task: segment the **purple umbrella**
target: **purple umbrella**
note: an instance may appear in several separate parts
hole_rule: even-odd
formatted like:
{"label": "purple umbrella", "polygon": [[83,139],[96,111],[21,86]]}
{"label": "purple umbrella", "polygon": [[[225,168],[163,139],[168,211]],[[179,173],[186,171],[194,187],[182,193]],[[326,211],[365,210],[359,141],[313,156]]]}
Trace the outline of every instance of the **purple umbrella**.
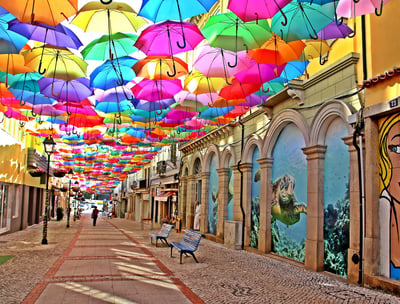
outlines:
{"label": "purple umbrella", "polygon": [[43,78],[38,81],[41,93],[47,96],[55,99],[59,101],[74,101],[78,102],[92,95],[92,90],[89,86],[89,79],[85,78],[79,78],[68,81],[60,79],[47,78]]}
{"label": "purple umbrella", "polygon": [[[204,38],[197,26],[188,22],[165,21],[161,23],[155,24],[148,27],[141,33],[135,44],[135,46],[147,55],[164,55],[171,56],[172,60],[174,55],[183,52],[193,50]],[[179,45],[179,41],[181,41],[183,35],[186,36],[184,46]],[[174,71],[171,76],[168,72],[168,76],[173,77],[176,73],[175,64],[173,65]]]}
{"label": "purple umbrella", "polygon": [[324,40],[331,39],[344,38],[348,36],[349,34],[353,33],[353,31],[350,27],[343,23],[339,24],[339,26],[336,22],[332,22],[326,26],[320,31],[317,34],[318,38],[320,38]]}
{"label": "purple umbrella", "polygon": [[39,41],[45,43],[62,47],[67,47],[75,49],[78,49],[82,44],[80,40],[73,31],[59,23],[56,27],[37,22],[29,23],[21,23],[19,20],[15,19],[8,23],[9,25],[9,30],[18,33],[23,36],[31,40]]}

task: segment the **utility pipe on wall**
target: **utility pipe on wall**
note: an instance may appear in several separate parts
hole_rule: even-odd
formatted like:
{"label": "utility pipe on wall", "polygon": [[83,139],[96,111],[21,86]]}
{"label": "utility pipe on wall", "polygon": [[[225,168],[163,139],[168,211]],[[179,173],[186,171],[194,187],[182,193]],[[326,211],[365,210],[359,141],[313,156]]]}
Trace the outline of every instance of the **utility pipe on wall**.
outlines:
{"label": "utility pipe on wall", "polygon": [[241,116],[240,116],[238,121],[242,128],[241,141],[241,151],[240,158],[237,164],[237,168],[240,173],[241,178],[240,181],[240,206],[242,214],[242,229],[241,234],[242,232],[241,247],[242,251],[244,248],[244,243],[245,225],[245,221],[246,221],[244,208],[243,205],[243,173],[240,168],[241,161],[244,147],[244,125],[241,121]]}

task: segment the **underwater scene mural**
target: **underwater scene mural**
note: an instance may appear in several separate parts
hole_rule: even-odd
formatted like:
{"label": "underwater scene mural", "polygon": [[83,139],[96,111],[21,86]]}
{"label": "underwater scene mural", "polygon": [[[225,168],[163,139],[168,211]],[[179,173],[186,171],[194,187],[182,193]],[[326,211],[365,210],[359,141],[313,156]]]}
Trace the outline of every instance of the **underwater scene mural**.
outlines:
{"label": "underwater scene mural", "polygon": [[400,280],[400,229],[399,225],[400,203],[400,113],[396,113],[388,117],[382,118],[379,122],[379,164],[380,186],[379,212],[380,232],[380,243],[381,255],[380,260],[381,274],[392,279]]}
{"label": "underwater scene mural", "polygon": [[258,248],[259,226],[260,226],[259,222],[260,216],[260,183],[261,185],[260,178],[261,173],[260,170],[260,166],[257,161],[260,157],[259,149],[256,147],[254,150],[252,158],[251,189],[251,219],[250,242],[250,246],[254,248]]}
{"label": "underwater scene mural", "polygon": [[214,153],[210,161],[210,165],[209,169],[210,175],[209,180],[208,203],[208,233],[216,235],[216,230],[218,215],[218,174],[216,170],[218,165],[217,162],[217,158]]}
{"label": "underwater scene mural", "polygon": [[349,178],[350,162],[348,148],[341,138],[348,135],[347,128],[340,119],[336,119],[329,127],[326,136],[325,144],[327,148],[325,155],[324,174],[324,266],[325,270],[347,278],[347,254],[349,246],[350,205],[349,194]]}
{"label": "underwater scene mural", "polygon": [[233,171],[231,167],[233,166],[233,161],[231,158],[229,162],[228,185],[228,191],[227,210],[227,214],[226,218],[228,221],[232,221],[233,219],[233,185],[234,187],[233,182],[234,180],[233,175]]}
{"label": "underwater scene mural", "polygon": [[299,129],[293,124],[288,124],[281,132],[274,148],[272,155],[274,160],[272,168],[273,191],[272,195],[271,216],[272,252],[299,261],[304,262],[304,255],[307,226],[307,168],[306,157],[301,149],[305,146],[303,136]]}

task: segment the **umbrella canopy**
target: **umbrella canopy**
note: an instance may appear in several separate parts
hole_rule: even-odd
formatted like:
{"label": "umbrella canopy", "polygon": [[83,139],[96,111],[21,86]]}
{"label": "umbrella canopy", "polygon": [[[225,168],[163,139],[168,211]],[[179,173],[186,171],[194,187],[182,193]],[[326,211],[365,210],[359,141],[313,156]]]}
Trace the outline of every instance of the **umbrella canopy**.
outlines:
{"label": "umbrella canopy", "polygon": [[84,77],[86,76],[86,69],[88,64],[81,58],[76,55],[66,48],[48,45],[31,49],[23,52],[26,66],[30,67],[37,71],[45,77],[49,77],[67,80]]}
{"label": "umbrella canopy", "polygon": [[136,98],[145,100],[150,101],[154,101],[168,99],[173,97],[177,93],[182,90],[181,80],[154,80],[144,79],[133,87],[132,90],[133,93]]}
{"label": "umbrella canopy", "polygon": [[233,51],[245,50],[262,47],[260,46],[269,39],[272,35],[269,25],[268,20],[264,19],[255,21],[244,22],[232,12],[225,13],[211,16],[204,26],[201,31],[212,47],[217,47]]}
{"label": "umbrella canopy", "polygon": [[383,5],[391,0],[376,0],[350,1],[343,1],[343,0],[338,3],[336,12],[339,17],[353,18],[353,17],[375,13],[379,16],[382,12]]}
{"label": "umbrella canopy", "polygon": [[97,32],[106,33],[110,35],[120,32],[127,33],[136,33],[141,27],[147,23],[142,17],[138,17],[132,7],[125,3],[115,2],[104,4],[100,1],[93,1],[84,5],[70,22],[88,32]]}
{"label": "umbrella canopy", "polygon": [[43,78],[38,81],[41,93],[47,96],[60,101],[74,101],[78,102],[92,95],[92,90],[89,86],[89,79],[85,78],[79,78],[68,81],[60,79]]}
{"label": "umbrella canopy", "polygon": [[115,58],[128,56],[138,50],[133,44],[134,44],[138,36],[133,34],[117,32],[111,35],[104,35],[99,38],[92,41],[81,51],[83,58],[89,60],[111,60]]}
{"label": "umbrella canopy", "polygon": [[[188,64],[179,58],[175,58],[173,59],[169,56],[153,56],[149,56],[143,59],[138,61],[133,67],[134,71],[136,72],[136,76],[150,79],[154,80],[158,80],[176,78],[186,75],[188,72]],[[175,68],[175,74],[173,72]]]}
{"label": "umbrella canopy", "polygon": [[14,54],[18,54],[23,47],[24,47],[28,40],[27,38],[20,34],[9,30],[9,27],[7,22],[0,19],[0,53],[3,54],[11,53]]}
{"label": "umbrella canopy", "polygon": [[177,20],[181,21],[194,16],[204,13],[208,12],[213,5],[218,1],[216,0],[190,0],[192,1],[184,0],[144,0],[139,11],[138,15],[146,18],[156,23],[167,20]]}
{"label": "umbrella canopy", "polygon": [[130,81],[136,76],[134,71],[132,68],[137,62],[138,60],[132,57],[126,56],[127,57],[118,58],[111,60],[107,60],[101,65],[96,68],[90,75],[90,86],[95,88],[99,88],[105,90],[118,86],[124,85]]}
{"label": "umbrella canopy", "polygon": [[279,11],[288,4],[292,0],[277,0],[273,1],[265,0],[230,0],[228,5],[228,9],[235,13],[238,16],[245,22],[253,20],[266,19],[271,18]]}
{"label": "umbrella canopy", "polygon": [[78,0],[59,0],[55,1],[41,0],[23,0],[21,1],[2,1],[1,6],[16,17],[22,22],[29,22],[34,23],[35,21],[47,24],[53,26],[57,25],[69,17],[73,15],[77,12]]}
{"label": "umbrella canopy", "polygon": [[[273,32],[279,35],[286,41],[293,41],[303,39],[309,39],[316,38],[319,31],[334,20],[335,12],[335,4],[332,2],[321,5],[314,3],[301,2],[297,1],[292,1],[283,8],[281,13],[277,13],[272,19],[272,23],[271,28]],[[287,19],[287,25],[283,25],[286,19]]]}
{"label": "umbrella canopy", "polygon": [[350,27],[343,23],[339,24],[336,23],[338,22],[332,22],[326,26],[316,34],[319,36],[317,37],[325,40],[332,39],[344,38],[348,36],[353,33],[353,31]]}
{"label": "umbrella canopy", "polygon": [[58,26],[53,26],[42,23],[37,22],[33,23],[21,23],[19,20],[15,19],[9,22],[9,29],[14,32],[18,33],[28,39],[50,44],[62,47],[67,47],[77,49],[82,46],[82,42],[80,40],[72,30],[61,24],[56,25]]}

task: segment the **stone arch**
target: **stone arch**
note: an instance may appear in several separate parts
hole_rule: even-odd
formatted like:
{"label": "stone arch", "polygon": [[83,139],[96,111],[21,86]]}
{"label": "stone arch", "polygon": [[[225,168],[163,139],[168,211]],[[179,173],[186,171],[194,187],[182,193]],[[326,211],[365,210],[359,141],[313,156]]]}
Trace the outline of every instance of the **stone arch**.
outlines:
{"label": "stone arch", "polygon": [[214,144],[212,144],[207,150],[204,156],[204,160],[202,168],[202,172],[207,172],[209,171],[209,167],[212,155],[213,155],[214,153],[217,158],[218,169],[219,168],[221,167],[220,160],[220,153],[218,147]]}
{"label": "stone arch", "polygon": [[292,109],[286,109],[281,112],[275,117],[273,118],[265,136],[263,144],[262,149],[260,149],[260,155],[263,157],[272,157],[272,152],[276,142],[281,132],[287,125],[291,123],[295,124],[303,135],[306,148],[309,144],[309,126],[306,121],[304,117],[297,111]]}
{"label": "stone arch", "polygon": [[311,146],[319,144],[320,145],[324,145],[327,129],[328,131],[329,126],[336,118],[340,117],[347,126],[348,133],[349,137],[352,133],[352,127],[347,122],[349,116],[357,111],[349,105],[342,101],[338,100],[327,101],[323,106],[321,106],[315,115],[311,124],[310,133],[310,144]]}
{"label": "stone arch", "polygon": [[237,162],[235,150],[233,146],[231,145],[229,145],[225,147],[221,154],[221,160],[220,158],[221,163],[220,164],[220,168],[228,168],[230,158],[233,162],[235,165]]}
{"label": "stone arch", "polygon": [[251,163],[252,161],[252,157],[255,147],[259,147],[258,148],[260,152],[260,155],[262,155],[261,152],[262,142],[261,138],[257,135],[252,134],[246,141],[244,145],[243,153],[241,158],[243,163]]}
{"label": "stone arch", "polygon": [[196,160],[197,159],[199,159],[201,165],[200,166],[202,169],[203,167],[203,158],[199,151],[196,151],[192,156],[189,163],[189,176],[195,174],[194,172],[195,168],[194,167]]}

